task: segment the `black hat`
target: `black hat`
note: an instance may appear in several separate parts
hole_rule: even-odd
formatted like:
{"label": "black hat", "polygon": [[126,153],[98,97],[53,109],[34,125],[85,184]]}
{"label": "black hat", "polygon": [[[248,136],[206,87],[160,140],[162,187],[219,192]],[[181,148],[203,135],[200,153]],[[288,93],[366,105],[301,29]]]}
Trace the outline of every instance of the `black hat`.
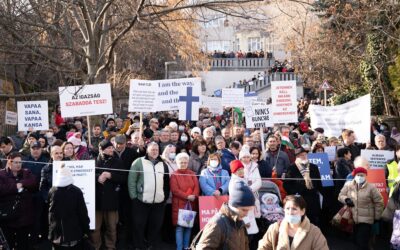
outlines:
{"label": "black hat", "polygon": [[102,149],[100,150],[104,150],[110,146],[114,146],[113,145],[109,140],[104,140],[100,142],[99,147]]}
{"label": "black hat", "polygon": [[302,153],[307,153],[309,152],[302,147],[298,147],[300,148],[296,148],[295,151],[295,156],[296,156]]}
{"label": "black hat", "polygon": [[35,148],[36,147],[41,148],[41,143],[39,141],[35,141],[37,142],[34,142],[30,144],[30,148]]}
{"label": "black hat", "polygon": [[253,193],[249,187],[242,181],[241,181],[234,183],[232,188],[228,191],[230,192],[229,197],[229,204],[234,207],[241,207],[254,206],[255,204],[255,198]]}

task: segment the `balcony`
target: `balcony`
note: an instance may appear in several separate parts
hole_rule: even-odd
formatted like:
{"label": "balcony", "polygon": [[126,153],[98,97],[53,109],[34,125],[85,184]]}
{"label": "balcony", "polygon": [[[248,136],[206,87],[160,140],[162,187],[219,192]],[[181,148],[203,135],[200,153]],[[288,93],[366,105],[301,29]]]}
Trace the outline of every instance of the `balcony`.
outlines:
{"label": "balcony", "polygon": [[294,80],[298,83],[297,84],[301,83],[301,78],[296,73],[292,72],[274,72],[264,76],[262,80],[257,80],[253,81],[253,85],[248,85],[248,84],[240,86],[232,86],[235,87],[240,87],[246,89],[243,91],[247,92],[251,92],[253,91],[257,92],[261,90],[270,86],[271,85],[271,81],[285,81]]}
{"label": "balcony", "polygon": [[215,71],[233,71],[252,70],[256,71],[258,70],[262,70],[262,71],[266,70],[271,67],[274,63],[274,58],[211,58],[209,63],[210,69],[210,70]]}

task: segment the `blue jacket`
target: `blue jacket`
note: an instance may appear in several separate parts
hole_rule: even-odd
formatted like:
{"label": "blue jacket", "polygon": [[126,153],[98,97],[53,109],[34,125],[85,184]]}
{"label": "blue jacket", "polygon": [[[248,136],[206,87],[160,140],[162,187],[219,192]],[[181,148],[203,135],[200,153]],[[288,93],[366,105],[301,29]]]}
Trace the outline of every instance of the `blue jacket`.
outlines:
{"label": "blue jacket", "polygon": [[232,152],[230,150],[226,149],[223,149],[220,151],[221,155],[221,161],[222,169],[226,170],[229,174],[230,175],[231,175],[230,168],[230,162],[236,159],[236,158]]}
{"label": "blue jacket", "polygon": [[[214,171],[212,171],[211,168],[207,167],[208,168],[202,170],[201,173],[199,180],[201,190],[204,196],[212,196],[215,191],[216,189],[217,191],[217,183],[220,182],[221,186],[219,187],[222,191],[221,195],[226,195],[228,192],[230,178],[229,174],[226,170],[222,169],[221,165]],[[214,176],[215,173],[215,178]]]}

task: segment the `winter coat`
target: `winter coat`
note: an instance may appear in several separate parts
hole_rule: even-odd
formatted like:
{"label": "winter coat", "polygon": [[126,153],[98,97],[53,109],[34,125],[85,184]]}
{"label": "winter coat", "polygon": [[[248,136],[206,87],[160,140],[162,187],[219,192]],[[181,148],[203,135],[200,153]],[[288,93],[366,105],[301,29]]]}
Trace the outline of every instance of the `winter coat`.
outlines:
{"label": "winter coat", "polygon": [[272,166],[270,166],[265,160],[261,160],[257,162],[260,175],[263,178],[271,178],[272,174]]}
{"label": "winter coat", "polygon": [[[306,212],[308,216],[319,216],[321,211],[320,202],[320,198],[318,192],[320,192],[322,189],[321,179],[318,167],[315,165],[310,163],[309,165],[310,175],[310,179],[312,179],[312,183],[313,187],[311,190],[307,189],[305,181],[296,164],[290,165],[284,180],[283,185],[288,195],[300,194],[305,200],[307,204],[307,208]],[[294,178],[296,180],[290,180],[290,178]]]}
{"label": "winter coat", "polygon": [[49,192],[49,233],[48,237],[51,242],[59,238],[61,244],[81,240],[85,234],[89,236],[89,225],[90,221],[86,205],[82,191],[77,187],[72,184],[64,187],[52,187]]}
{"label": "winter coat", "polygon": [[[105,159],[103,155],[99,155],[98,159],[97,157],[95,176],[96,188],[96,211],[114,211],[118,210],[119,204],[119,197],[120,185],[127,182],[127,173],[122,171],[108,170],[107,168],[113,169],[123,169],[122,161],[117,158],[113,156],[106,158]],[[111,172],[111,178],[106,180],[103,184],[99,183],[98,180],[99,176],[104,172]],[[103,169],[99,168],[106,168],[107,169]]]}
{"label": "winter coat", "polygon": [[208,153],[206,152],[204,156],[201,158],[199,158],[199,155],[198,155],[193,152],[192,152],[190,156],[188,168],[189,169],[196,173],[196,175],[200,175],[200,174],[203,169],[207,167],[206,164],[207,166]]}
{"label": "winter coat", "polygon": [[278,177],[281,177],[283,173],[286,173],[290,164],[289,158],[287,154],[281,150],[278,150],[273,152],[269,150],[268,149],[265,156],[265,160],[267,168],[272,169],[275,167]]}
{"label": "winter coat", "polygon": [[281,222],[277,222],[271,225],[266,233],[262,239],[259,243],[258,250],[289,250],[287,249],[296,250],[329,250],[326,239],[318,227],[312,224],[307,217],[304,217],[294,237],[291,245],[289,245],[289,237],[287,231],[288,223],[284,220]]}
{"label": "winter coat", "polygon": [[75,156],[77,159],[78,160],[88,160],[90,159],[90,155],[88,150],[87,147],[81,145],[80,147],[79,145],[79,149],[78,151],[75,155]]}
{"label": "winter coat", "polygon": [[30,155],[23,160],[28,162],[23,162],[23,163],[22,167],[30,170],[31,172],[35,177],[37,184],[36,186],[39,187],[39,185],[41,177],[41,170],[46,166],[49,161],[49,159],[43,154],[36,160]]}
{"label": "winter coat", "polygon": [[250,162],[249,166],[245,166],[244,171],[244,177],[245,181],[250,188],[253,192],[256,199],[254,213],[256,218],[260,218],[261,214],[260,205],[259,195],[258,192],[259,190],[262,186],[262,181],[257,164],[253,162]]}
{"label": "winter coat", "polygon": [[53,164],[51,161],[50,163],[44,166],[41,171],[41,176],[40,180],[39,191],[43,199],[43,200],[47,202],[48,198],[48,193],[52,186],[52,180]]}
{"label": "winter coat", "polygon": [[229,150],[227,149],[223,149],[220,151],[221,157],[221,163],[222,169],[226,170],[229,174],[230,175],[231,175],[230,168],[230,162],[236,159],[237,159],[233,153]]}
{"label": "winter coat", "polygon": [[149,203],[149,204],[165,202],[168,199],[170,190],[168,165],[166,165],[160,157],[157,158],[154,164],[149,159],[147,155],[137,159],[133,162],[129,173],[128,180],[128,188],[129,194],[131,199],[138,199],[144,203]]}
{"label": "winter coat", "polygon": [[[17,219],[6,223],[9,227],[16,228],[32,225],[34,221],[34,213],[35,213],[33,205],[33,194],[37,189],[37,183],[35,177],[30,170],[22,168],[15,177],[12,172],[8,168],[0,170],[0,201],[14,201],[18,195],[20,198],[20,213]],[[17,186],[16,188],[17,183],[22,183],[24,190],[20,193],[18,193]]]}
{"label": "winter coat", "polygon": [[384,204],[382,196],[378,190],[374,185],[367,182],[367,181],[358,188],[358,184],[353,180],[346,183],[342,189],[339,195],[338,199],[341,203],[345,204],[345,199],[349,198],[354,202],[354,207],[352,207],[353,219],[356,224],[361,223],[373,224],[375,220],[379,220],[384,208]]}
{"label": "winter coat", "polygon": [[[197,199],[199,195],[200,191],[198,180],[194,172],[188,169],[180,169],[171,174],[170,180],[170,187],[172,194],[172,221],[173,225],[177,225],[178,215],[179,210],[184,208],[188,201],[187,197],[190,195],[195,195]],[[197,200],[193,201],[191,204],[192,210],[197,211]]]}
{"label": "winter coat", "polygon": [[[348,161],[343,158],[339,158],[336,163],[335,168],[335,170],[334,174],[335,178],[333,179],[346,179],[348,175],[352,172],[352,167],[351,162]],[[343,187],[346,181],[344,180],[335,180],[335,186],[338,191],[338,194]]]}
{"label": "winter coat", "polygon": [[[222,191],[220,195],[225,195],[228,193],[229,183],[230,179],[229,174],[226,170],[222,169],[221,165],[215,170],[213,170],[209,167],[205,169],[202,170],[201,175],[199,179],[200,187],[203,195],[206,196],[212,196],[215,191],[219,189]],[[219,183],[221,184],[219,188],[218,189],[217,184]]]}
{"label": "winter coat", "polygon": [[[215,250],[219,249],[240,250],[249,250],[249,243],[247,234],[244,222],[238,218],[238,217],[234,212],[230,210],[228,205],[225,202],[221,207],[219,211],[206,225],[203,230],[202,236],[201,236],[197,246],[195,250]],[[221,216],[225,216],[225,221],[218,223],[217,221]],[[224,248],[224,244],[226,248]]]}
{"label": "winter coat", "polygon": [[400,209],[400,199],[399,192],[395,192],[397,193],[393,193],[392,198],[391,196],[386,207],[383,212],[382,217],[382,219],[389,222],[393,222],[395,211]]}

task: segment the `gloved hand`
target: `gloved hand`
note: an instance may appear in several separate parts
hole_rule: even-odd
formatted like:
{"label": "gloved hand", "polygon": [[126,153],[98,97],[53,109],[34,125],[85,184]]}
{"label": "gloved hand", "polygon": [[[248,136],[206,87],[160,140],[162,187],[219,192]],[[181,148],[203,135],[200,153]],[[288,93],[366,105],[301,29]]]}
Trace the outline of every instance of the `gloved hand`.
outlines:
{"label": "gloved hand", "polygon": [[354,207],[354,203],[353,202],[350,198],[346,198],[345,201],[346,205],[349,207]]}

